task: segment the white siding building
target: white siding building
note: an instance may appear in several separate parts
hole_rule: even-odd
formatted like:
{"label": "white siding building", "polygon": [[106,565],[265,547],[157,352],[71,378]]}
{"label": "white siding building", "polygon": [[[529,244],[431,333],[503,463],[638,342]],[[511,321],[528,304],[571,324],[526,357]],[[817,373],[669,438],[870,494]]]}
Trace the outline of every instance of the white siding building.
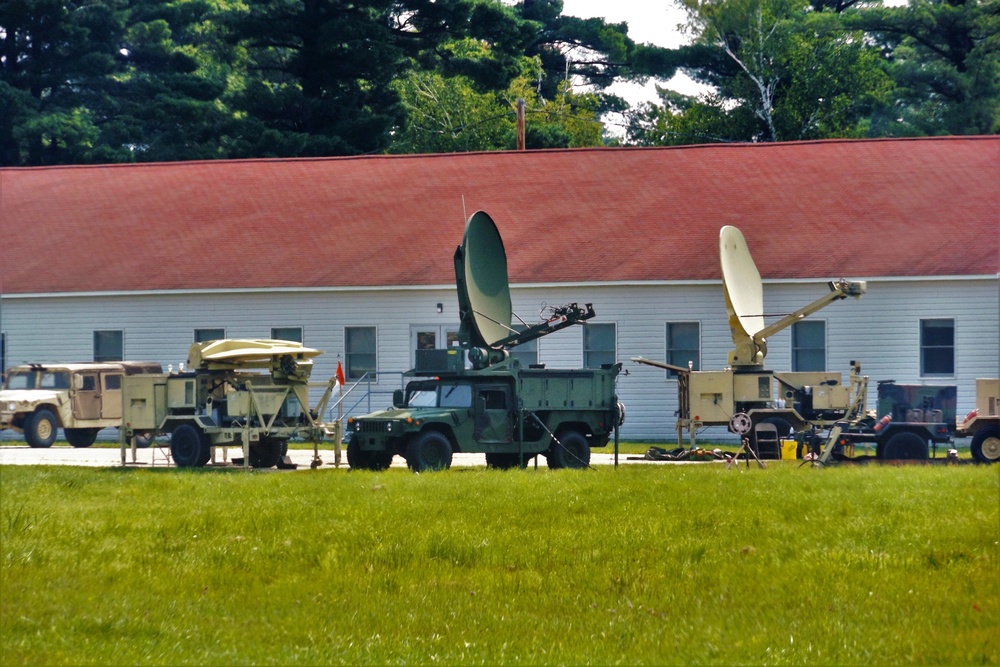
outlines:
{"label": "white siding building", "polygon": [[[92,360],[105,354],[178,366],[196,337],[295,337],[327,353],[315,361],[314,380],[330,378],[340,360],[352,376],[378,371],[348,403],[356,415],[388,405],[419,344],[445,345],[459,326],[451,257],[462,235],[462,204],[491,213],[506,241],[515,312],[531,324],[545,304],[593,303],[596,318],[537,341],[537,361],[551,368],[578,367],[612,357],[625,364],[617,386],[627,410],[624,439],[672,440],[678,389],[666,372],[629,361],[633,357],[694,362],[701,370],[722,369],[732,346],[719,271],[717,232],[724,223],[740,226],[762,272],[767,315],[787,314],[825,294],[829,279],[868,280],[867,295],[834,303],[810,317],[803,329],[783,331],[768,341],[767,369],[848,371],[851,360],[861,361],[874,402],[875,380],[957,385],[960,413],[974,405],[975,378],[1000,376],[1000,226],[997,207],[1000,142],[995,138],[948,138],[893,142],[826,142],[757,146],[353,158],[0,170],[0,323],[4,367],[25,362]],[[728,178],[727,197],[711,191]],[[260,184],[245,180],[264,171]],[[520,352],[534,362],[532,348]]]}

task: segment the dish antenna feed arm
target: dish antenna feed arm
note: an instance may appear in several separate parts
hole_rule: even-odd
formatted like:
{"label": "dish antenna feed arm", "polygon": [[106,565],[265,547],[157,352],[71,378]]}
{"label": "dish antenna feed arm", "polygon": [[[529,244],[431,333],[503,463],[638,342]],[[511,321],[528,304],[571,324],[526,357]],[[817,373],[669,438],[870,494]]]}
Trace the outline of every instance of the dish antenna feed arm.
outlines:
{"label": "dish antenna feed arm", "polygon": [[474,369],[482,369],[509,358],[509,348],[531,341],[594,317],[595,313],[591,303],[584,306],[573,303],[551,309],[546,319],[521,331],[511,328],[512,309],[505,249],[497,227],[488,214],[480,210],[471,216],[467,223],[462,245],[455,250],[454,261],[460,320],[458,339],[461,347],[468,350],[470,361]]}
{"label": "dish antenna feed arm", "polygon": [[764,325],[763,291],[761,278],[742,233],[736,227],[726,226],[720,230],[720,253],[725,299],[731,333],[735,349],[728,354],[729,365],[733,367],[762,367],[767,351],[766,339],[835,301],[844,299],[849,296],[858,298],[866,292],[866,282],[841,280],[828,282],[830,292],[822,297],[769,325]]}

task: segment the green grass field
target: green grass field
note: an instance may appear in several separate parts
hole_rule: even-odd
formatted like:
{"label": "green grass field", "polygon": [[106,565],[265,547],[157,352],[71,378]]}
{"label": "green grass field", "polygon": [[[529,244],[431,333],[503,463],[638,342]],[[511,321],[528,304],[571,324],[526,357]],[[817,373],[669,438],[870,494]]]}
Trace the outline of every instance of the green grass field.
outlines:
{"label": "green grass field", "polygon": [[2,541],[0,656],[3,665],[464,664],[599,664],[996,664],[1000,658],[1000,466],[845,466],[822,469],[799,468],[794,462],[769,462],[767,469],[706,465],[602,467],[583,471],[461,469],[417,476],[399,468],[376,474],[330,470],[278,472],[0,467],[0,537]]}

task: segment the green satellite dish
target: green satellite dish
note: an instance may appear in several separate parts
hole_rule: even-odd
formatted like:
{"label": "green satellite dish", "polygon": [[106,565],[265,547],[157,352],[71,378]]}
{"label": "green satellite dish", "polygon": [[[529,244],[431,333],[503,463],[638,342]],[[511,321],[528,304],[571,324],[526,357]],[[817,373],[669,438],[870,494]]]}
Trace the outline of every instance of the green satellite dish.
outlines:
{"label": "green satellite dish", "polygon": [[455,263],[461,321],[459,337],[468,347],[503,348],[502,342],[514,333],[510,327],[512,311],[507,265],[507,258],[502,239],[495,223],[487,213],[479,210],[468,219],[462,244],[456,252]]}

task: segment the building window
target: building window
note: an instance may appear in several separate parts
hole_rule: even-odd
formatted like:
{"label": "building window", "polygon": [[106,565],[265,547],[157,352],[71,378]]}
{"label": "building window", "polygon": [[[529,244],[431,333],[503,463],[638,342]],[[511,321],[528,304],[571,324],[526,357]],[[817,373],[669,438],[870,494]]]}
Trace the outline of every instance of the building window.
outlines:
{"label": "building window", "polygon": [[791,329],[792,347],[792,371],[801,372],[826,372],[826,336],[825,321],[801,321],[793,324]]}
{"label": "building window", "polygon": [[225,328],[203,328],[194,330],[194,342],[203,342],[224,339],[225,337]]}
{"label": "building window", "polygon": [[0,375],[3,375],[6,371],[6,336],[4,333],[0,333]]}
{"label": "building window", "polygon": [[[527,368],[532,365],[538,364],[538,338],[532,340],[509,349],[510,356],[518,360],[521,368]],[[521,324],[514,324],[510,327],[519,332],[524,331],[527,327]]]}
{"label": "building window", "polygon": [[303,343],[302,327],[271,327],[271,338],[275,340],[281,340]]}
{"label": "building window", "polygon": [[585,324],[583,338],[584,350],[584,366],[588,368],[598,368],[607,364],[614,364],[617,358],[616,349],[616,325],[612,323],[601,323],[597,324]]}
{"label": "building window", "polygon": [[920,321],[920,370],[921,376],[953,376],[955,368],[954,319],[926,319]]}
{"label": "building window", "polygon": [[345,375],[347,379],[361,379],[368,372],[368,378],[372,380],[376,378],[377,361],[376,352],[376,327],[345,327]]}
{"label": "building window", "polygon": [[[690,366],[695,371],[700,370],[700,324],[695,322],[666,323],[666,360],[669,364],[685,368]],[[676,377],[677,373],[668,369],[666,377]]]}
{"label": "building window", "polygon": [[94,331],[93,336],[93,357],[95,362],[120,361],[124,360],[123,349],[123,332],[120,330],[113,330],[109,331]]}

